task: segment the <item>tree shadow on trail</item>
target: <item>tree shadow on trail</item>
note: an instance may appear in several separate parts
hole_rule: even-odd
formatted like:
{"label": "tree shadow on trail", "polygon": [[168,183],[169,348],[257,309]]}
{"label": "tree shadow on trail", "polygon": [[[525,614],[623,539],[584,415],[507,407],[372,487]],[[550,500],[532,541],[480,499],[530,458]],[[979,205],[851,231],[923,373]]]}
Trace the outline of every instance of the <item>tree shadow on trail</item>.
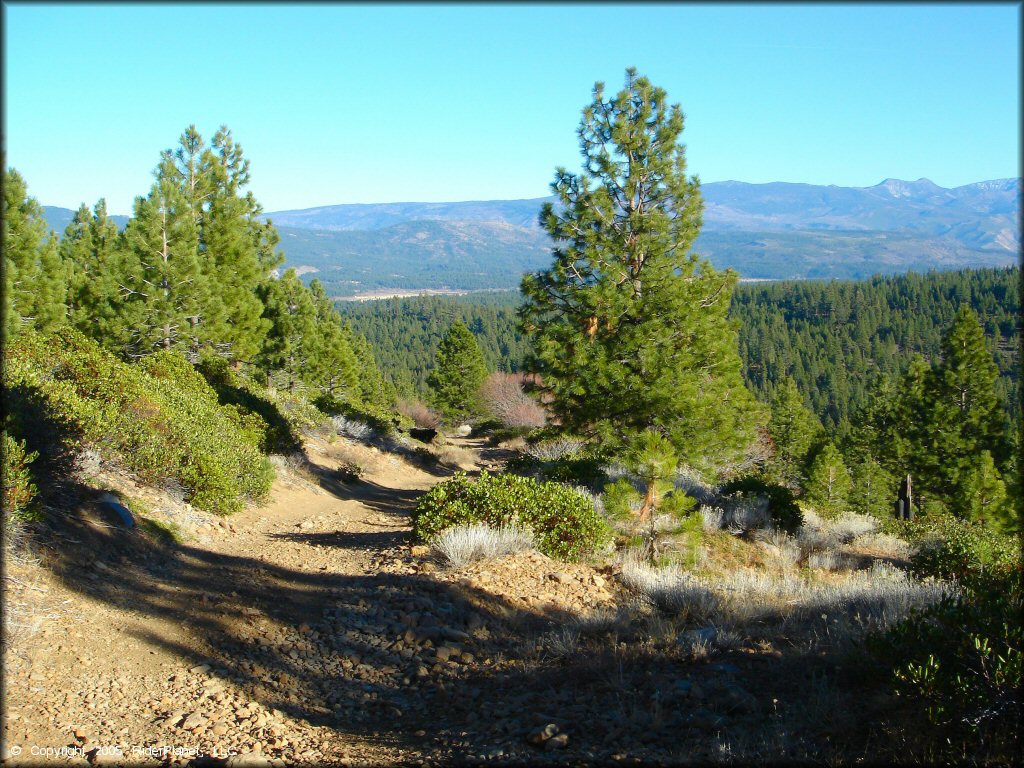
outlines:
{"label": "tree shadow on trail", "polygon": [[[425,574],[384,572],[356,575],[277,565],[254,557],[219,554],[189,543],[156,542],[143,533],[108,525],[88,499],[50,525],[75,546],[54,543],[44,562],[70,590],[153,619],[173,617],[191,630],[172,638],[143,624],[127,633],[180,659],[183,667],[209,663],[211,674],[242,689],[250,699],[299,719],[360,740],[456,763],[468,754],[490,754],[503,763],[606,762],[613,755],[669,742],[676,759],[713,759],[716,739],[776,726],[763,710],[736,716],[711,732],[689,717],[703,706],[684,696],[678,682],[711,674],[712,664],[694,662],[677,646],[656,648],[643,640],[643,629],[620,626],[586,637],[570,612],[527,608],[466,582],[446,582]],[[273,534],[276,538],[330,548],[376,550],[394,548],[408,537],[405,529],[359,532],[294,532]],[[806,695],[806,675],[822,663],[794,652],[784,667],[749,686],[761,700]],[[367,483],[366,496],[375,499],[377,511],[403,517],[417,494]],[[557,755],[530,745],[526,738],[551,722],[570,735],[569,745]],[[439,645],[460,651],[453,660],[437,658]],[[435,648],[413,652],[408,640]],[[293,756],[273,746],[270,755]],[[784,751],[768,757],[788,759]]]}
{"label": "tree shadow on trail", "polygon": [[[514,687],[534,690],[532,674],[517,666],[506,668],[494,663],[522,653],[510,628],[524,622],[536,626],[551,620],[538,612],[523,611],[484,592],[418,575],[381,573],[359,576],[283,567],[250,557],[225,555],[187,544],[152,541],[141,532],[106,525],[88,501],[53,523],[75,546],[53,546],[44,561],[71,591],[152,618],[174,617],[190,629],[175,639],[157,630],[135,629],[127,634],[177,656],[185,667],[207,662],[212,674],[243,688],[250,698],[312,724],[400,748],[433,752],[447,747],[437,741],[466,730],[464,705],[472,705],[499,690]],[[414,655],[401,645],[410,633],[437,646],[447,644],[481,656],[476,664],[441,663],[428,677],[423,672],[439,663],[431,650]],[[393,543],[395,534],[353,534],[358,540],[340,534],[284,534],[282,537],[337,546],[375,548]],[[484,645],[469,633],[483,625],[493,638]]]}
{"label": "tree shadow on trail", "polygon": [[286,533],[269,533],[269,538],[301,543],[319,547],[337,548],[351,550],[359,550],[388,549],[397,547],[409,541],[409,533],[405,530],[390,530],[364,532],[338,531],[311,533],[304,532]]}

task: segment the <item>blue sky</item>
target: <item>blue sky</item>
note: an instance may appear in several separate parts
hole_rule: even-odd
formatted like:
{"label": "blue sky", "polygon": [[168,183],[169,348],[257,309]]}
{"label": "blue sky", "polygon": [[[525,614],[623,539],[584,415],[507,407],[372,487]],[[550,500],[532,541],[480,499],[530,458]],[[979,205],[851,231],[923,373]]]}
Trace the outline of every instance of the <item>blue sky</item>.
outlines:
{"label": "blue sky", "polygon": [[597,79],[618,91],[626,67],[635,66],[684,108],[689,168],[704,181],[795,182],[867,187],[888,177],[931,180],[945,187],[1020,174],[1020,4],[735,5],[641,4],[409,5],[311,4],[55,5],[4,3],[4,158],[28,180],[30,193],[45,204],[72,207],[106,197],[112,213],[129,213],[133,197],[147,192],[161,152],[194,122],[206,139],[226,123],[252,163],[252,191],[268,211],[341,203],[529,198],[547,195],[555,167],[580,168],[575,129]]}

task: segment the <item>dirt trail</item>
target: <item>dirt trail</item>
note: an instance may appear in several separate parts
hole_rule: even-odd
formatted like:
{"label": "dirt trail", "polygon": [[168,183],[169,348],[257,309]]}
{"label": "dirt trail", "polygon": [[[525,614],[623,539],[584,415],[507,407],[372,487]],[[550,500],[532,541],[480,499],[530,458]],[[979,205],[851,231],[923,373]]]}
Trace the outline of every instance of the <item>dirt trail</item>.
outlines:
{"label": "dirt trail", "polygon": [[[8,599],[27,598],[39,629],[7,652],[3,757],[10,764],[71,761],[181,764],[206,755],[212,765],[264,760],[274,765],[328,762],[374,764],[470,754],[445,717],[476,719],[488,676],[513,667],[517,641],[498,629],[514,620],[570,615],[571,608],[593,603],[584,572],[568,586],[545,578],[563,567],[535,553],[506,563],[506,575],[485,574],[471,584],[411,550],[410,511],[417,497],[452,471],[420,469],[397,457],[341,441],[334,446],[311,440],[307,446],[315,484],[293,473],[275,483],[271,502],[222,521],[202,516],[185,542],[154,545],[152,540],[105,523],[93,504],[82,504],[62,522],[50,544],[36,549],[42,563],[11,566]],[[455,440],[461,455],[476,459],[466,469],[495,466],[495,452],[476,440]],[[342,482],[335,470],[353,458],[367,468],[359,482]],[[496,736],[521,742],[521,727],[496,717]],[[504,595],[517,570],[528,579],[510,599]],[[460,684],[470,713],[447,704]]]}
{"label": "dirt trail", "polygon": [[39,630],[7,653],[4,757],[33,765],[42,758],[65,759],[102,759],[105,748],[119,747],[127,758],[145,760],[168,746],[181,752],[179,763],[198,754],[259,753],[306,761],[355,755],[375,763],[404,756],[368,729],[363,733],[336,729],[335,711],[311,700],[309,687],[323,694],[333,670],[321,669],[315,680],[304,667],[312,630],[339,601],[376,597],[375,575],[384,559],[408,562],[409,511],[417,496],[441,478],[396,458],[351,446],[376,466],[364,481],[346,485],[330,478],[338,465],[330,446],[313,442],[309,447],[314,471],[321,476],[320,489],[300,478],[276,482],[270,504],[232,516],[229,528],[207,524],[182,544],[153,548],[142,537],[107,526],[94,509],[81,508],[52,545],[36,549],[40,566],[10,564],[9,577],[33,607]]}
{"label": "dirt trail", "polygon": [[[735,684],[736,676],[759,675],[777,655],[745,656],[728,663],[694,664],[672,635],[654,642],[636,624],[636,613],[615,612],[629,598],[618,590],[612,568],[555,562],[534,551],[448,570],[411,544],[409,512],[420,494],[453,472],[449,469],[423,469],[395,456],[340,440],[333,444],[310,440],[308,479],[289,472],[275,483],[271,502],[223,521],[189,511],[184,541],[162,541],[104,523],[94,503],[77,503],[37,551],[41,563],[9,564],[5,607],[17,606],[38,629],[16,639],[5,655],[4,764],[75,763],[177,765],[375,765],[385,763],[653,763],[718,758],[711,735],[765,721],[764,701],[781,694],[763,679],[755,697]],[[479,441],[452,441],[469,468],[495,467],[502,456]],[[344,482],[339,468],[354,461],[365,468],[360,481]],[[799,674],[781,666],[771,678],[782,681]],[[147,489],[126,488],[130,495],[146,497]]]}

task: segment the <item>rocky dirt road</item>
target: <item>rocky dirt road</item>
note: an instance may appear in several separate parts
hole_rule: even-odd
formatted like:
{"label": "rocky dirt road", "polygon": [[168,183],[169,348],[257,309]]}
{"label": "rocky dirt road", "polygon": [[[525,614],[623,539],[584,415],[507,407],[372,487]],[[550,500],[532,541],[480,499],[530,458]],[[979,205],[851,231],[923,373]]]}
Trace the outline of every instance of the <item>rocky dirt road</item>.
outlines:
{"label": "rocky dirt road", "polygon": [[[364,446],[311,442],[308,448],[315,484],[294,476],[276,481],[272,502],[222,521],[194,514],[182,542],[162,542],[104,523],[92,505],[82,504],[37,552],[41,562],[9,565],[8,604],[28,605],[37,630],[12,644],[5,657],[4,762],[11,765],[49,763],[240,765],[499,763],[697,762],[715,754],[714,733],[763,717],[763,704],[733,680],[744,669],[777,660],[772,654],[698,667],[671,638],[659,647],[630,643],[630,619],[616,610],[627,598],[616,590],[613,569],[554,562],[534,551],[450,571],[410,541],[410,512],[417,496],[451,472],[423,469]],[[335,469],[355,456],[367,469],[359,481],[343,483]],[[461,441],[485,463],[491,460],[481,442]]]}

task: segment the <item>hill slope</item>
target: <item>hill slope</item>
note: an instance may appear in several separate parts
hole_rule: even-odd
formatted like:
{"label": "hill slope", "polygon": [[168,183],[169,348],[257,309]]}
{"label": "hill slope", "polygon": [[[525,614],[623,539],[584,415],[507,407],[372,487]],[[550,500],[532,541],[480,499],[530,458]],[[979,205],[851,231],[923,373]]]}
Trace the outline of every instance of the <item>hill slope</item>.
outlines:
{"label": "hill slope", "polygon": [[[1021,179],[983,181],[947,190],[927,180],[907,181],[888,179],[875,186],[859,188],[777,182],[759,185],[733,181],[703,184],[705,204],[704,229],[695,247],[719,269],[734,268],[744,277],[757,279],[862,278],[881,273],[1016,265],[1020,250]],[[383,289],[448,289],[517,288],[522,273],[549,265],[551,241],[537,223],[538,212],[548,199],[340,205],[267,213],[281,234],[288,265],[323,281],[333,296],[348,297]],[[70,209],[46,207],[49,224],[60,234],[74,213]],[[122,227],[127,217],[112,217]]]}
{"label": "hill slope", "polygon": [[[705,202],[704,230],[696,246],[718,268],[732,267],[748,278],[855,278],[917,270],[1010,265],[1016,262],[1019,249],[1020,179],[1003,179],[944,189],[923,178],[914,182],[888,179],[873,187],[855,188],[786,183],[754,184],[730,181],[702,185]],[[282,232],[289,265],[313,268],[335,294],[346,296],[378,288],[445,288],[464,289],[515,287],[522,272],[538,269],[550,262],[550,242],[535,220],[542,204],[554,198],[525,200],[330,206],[268,214]]]}

